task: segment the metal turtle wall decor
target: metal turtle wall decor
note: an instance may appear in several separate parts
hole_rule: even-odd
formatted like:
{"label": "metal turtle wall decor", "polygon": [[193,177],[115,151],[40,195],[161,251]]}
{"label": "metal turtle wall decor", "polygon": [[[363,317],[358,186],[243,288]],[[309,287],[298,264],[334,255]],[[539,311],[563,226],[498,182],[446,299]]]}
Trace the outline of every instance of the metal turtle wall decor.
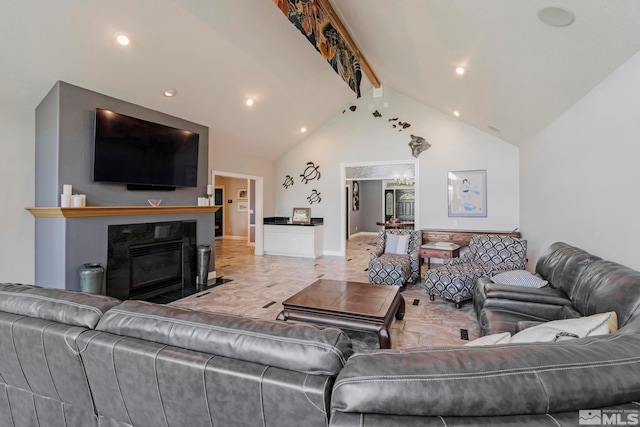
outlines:
{"label": "metal turtle wall decor", "polygon": [[412,151],[412,157],[418,158],[419,154],[424,151],[430,148],[432,146],[422,137],[414,135],[409,135],[411,136],[411,140],[408,145],[409,145]]}
{"label": "metal turtle wall decor", "polygon": [[300,176],[303,183],[306,184],[310,181],[314,180],[319,180],[321,176],[319,169],[320,165],[315,165],[314,162],[307,162],[306,167],[303,172]]}
{"label": "metal turtle wall decor", "polygon": [[313,189],[311,193],[307,198],[309,204],[318,203],[322,202],[321,201],[321,193],[319,192],[315,189]]}
{"label": "metal turtle wall decor", "polygon": [[292,176],[288,175],[286,175],[285,179],[282,185],[285,189],[287,189],[294,184],[294,181]]}

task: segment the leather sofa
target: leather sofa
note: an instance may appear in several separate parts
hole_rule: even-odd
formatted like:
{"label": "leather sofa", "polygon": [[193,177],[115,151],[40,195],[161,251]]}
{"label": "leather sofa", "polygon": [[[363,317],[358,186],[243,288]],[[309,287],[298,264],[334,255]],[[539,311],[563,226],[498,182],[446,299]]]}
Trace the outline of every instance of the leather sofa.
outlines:
{"label": "leather sofa", "polygon": [[[0,426],[197,426],[201,425],[260,426],[571,426],[578,425],[579,410],[599,410],[640,412],[640,273],[564,244],[554,244],[536,266],[552,284],[548,290],[496,289],[483,280],[484,303],[479,304],[482,333],[522,327],[534,320],[616,311],[620,328],[616,333],[554,343],[509,344],[480,347],[432,347],[402,350],[379,350],[353,354],[348,336],[335,329],[186,310],[137,301],[121,302],[112,298],[24,285],[0,284]],[[511,302],[505,301],[505,292],[511,292]]]}
{"label": "leather sofa", "polygon": [[334,379],[352,353],[350,341],[342,330],[186,310],[139,301],[120,301],[107,297],[24,285],[2,284],[0,288],[0,426],[106,426],[326,426],[329,421],[329,402]]}
{"label": "leather sofa", "polygon": [[584,316],[612,311],[616,311],[619,328],[616,333],[551,343],[524,343],[477,347],[439,347],[403,350],[389,350],[355,354],[341,371],[333,388],[331,426],[340,426],[573,426],[579,425],[580,410],[600,410],[603,417],[623,422],[627,413],[635,416],[629,420],[640,421],[640,272],[596,257],[582,250],[563,243],[555,243],[538,259],[536,271],[551,283],[540,289],[495,284],[488,278],[478,279],[474,297],[481,335],[502,332],[516,332],[539,322]]}

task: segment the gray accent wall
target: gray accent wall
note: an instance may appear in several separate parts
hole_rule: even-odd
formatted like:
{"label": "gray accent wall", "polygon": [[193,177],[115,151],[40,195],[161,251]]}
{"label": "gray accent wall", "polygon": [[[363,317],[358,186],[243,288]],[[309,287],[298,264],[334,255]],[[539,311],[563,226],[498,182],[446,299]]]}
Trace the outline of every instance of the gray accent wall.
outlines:
{"label": "gray accent wall", "polygon": [[[375,223],[384,220],[383,213],[383,184],[382,180],[358,180],[359,186],[359,192],[360,208],[357,212],[352,210],[352,199],[348,205],[350,217],[350,235],[356,234],[360,232],[376,232],[381,228]],[[350,188],[350,199],[352,196],[352,190],[353,188],[352,181],[348,181]]]}
{"label": "gray accent wall", "polygon": [[383,187],[382,180],[360,180],[360,200],[361,222],[361,231],[366,232],[376,232],[381,228],[375,224],[376,222],[384,220],[383,213]]}
{"label": "gray accent wall", "polygon": [[[87,206],[148,206],[147,198],[162,199],[162,205],[185,206],[197,206],[197,197],[205,195],[208,178],[208,147],[209,129],[204,126],[62,82],[57,82],[36,109],[36,174],[35,191],[36,207],[55,207],[60,205],[60,196],[63,184],[72,184],[74,193],[87,194]],[[93,182],[93,139],[95,111],[98,107],[141,119],[195,132],[200,135],[198,158],[198,188],[179,188],[174,191],[127,191],[126,185]],[[84,263],[95,262],[107,266],[107,229],[109,225],[174,221],[197,220],[197,244],[214,244],[214,213],[197,213],[193,214],[174,214],[65,218],[36,218],[35,235],[35,283],[41,286],[75,290],[80,290],[79,269]],[[210,272],[215,270],[215,253],[211,254]]]}
{"label": "gray accent wall", "polygon": [[[127,206],[147,205],[147,199],[162,199],[162,205],[197,205],[197,197],[206,195],[206,186],[208,182],[208,149],[209,131],[207,127],[63,82],[58,81],[36,109],[36,206],[60,206],[59,199],[64,184],[71,184],[75,193],[86,194],[88,206],[118,205]],[[198,188],[179,188],[175,191],[127,191],[124,184],[93,182],[93,146],[95,115],[95,108],[108,109],[118,113],[169,126],[194,132],[199,134],[198,171]]]}

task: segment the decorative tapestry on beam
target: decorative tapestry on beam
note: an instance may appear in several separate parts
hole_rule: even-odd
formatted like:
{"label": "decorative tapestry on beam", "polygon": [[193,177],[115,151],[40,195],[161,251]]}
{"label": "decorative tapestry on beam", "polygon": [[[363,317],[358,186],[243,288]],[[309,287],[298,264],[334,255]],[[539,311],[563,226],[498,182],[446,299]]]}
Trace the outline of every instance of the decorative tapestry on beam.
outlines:
{"label": "decorative tapestry on beam", "polygon": [[319,0],[273,0],[274,2],[294,26],[299,29],[316,49],[327,61],[335,71],[349,86],[356,94],[359,99],[360,95],[360,85],[362,74],[359,62],[339,32],[330,21],[329,16],[325,11]]}

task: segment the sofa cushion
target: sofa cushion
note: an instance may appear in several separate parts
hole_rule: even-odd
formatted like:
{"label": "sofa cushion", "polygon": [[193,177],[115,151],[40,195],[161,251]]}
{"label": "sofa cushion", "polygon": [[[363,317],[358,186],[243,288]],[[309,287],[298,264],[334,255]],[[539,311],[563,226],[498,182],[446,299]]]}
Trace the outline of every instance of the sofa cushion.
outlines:
{"label": "sofa cushion", "polygon": [[551,286],[559,290],[568,295],[572,295],[573,289],[576,283],[577,278],[583,268],[591,262],[600,259],[579,248],[561,242],[554,243],[541,255],[536,264],[535,272],[549,282]]}
{"label": "sofa cushion", "polygon": [[549,282],[525,270],[510,270],[512,271],[507,271],[494,275],[491,279],[492,282],[500,284],[539,288],[547,285]]}
{"label": "sofa cushion", "polygon": [[616,311],[619,325],[623,326],[631,319],[640,314],[640,272],[634,270],[614,262],[601,260],[592,262],[583,269],[577,281],[572,297],[574,308],[584,316],[611,311]]}
{"label": "sofa cushion", "polygon": [[515,335],[518,331],[518,323],[523,321],[534,322],[547,322],[551,320],[557,320],[557,318],[551,319],[539,316],[533,313],[526,313],[518,312],[507,309],[492,308],[482,310],[478,319],[478,324],[480,331],[480,335],[488,335],[503,332],[509,332]]}
{"label": "sofa cushion", "polygon": [[20,315],[47,320],[74,326],[79,326],[93,329],[104,314],[111,308],[119,304],[120,300],[106,296],[56,289],[38,287],[38,286],[3,283],[0,287],[0,311]]}
{"label": "sofa cushion", "polygon": [[388,234],[385,246],[384,253],[387,254],[391,254],[406,255],[407,253],[409,241],[409,235],[402,235]]}
{"label": "sofa cushion", "polygon": [[[0,383],[46,398],[64,402],[67,406],[92,410],[91,394],[87,383],[83,366],[79,357],[80,349],[77,344],[78,337],[87,332],[87,328],[4,312],[0,312]],[[27,422],[21,425],[39,425]],[[29,396],[29,406],[34,404]],[[0,415],[0,426],[7,425],[2,423]]]}
{"label": "sofa cushion", "polygon": [[552,321],[527,328],[514,335],[511,339],[511,343],[542,342],[555,342],[598,335],[605,335],[617,331],[617,318],[615,312],[609,312],[580,318]]}
{"label": "sofa cushion", "polygon": [[[509,344],[490,347],[439,347],[357,354],[352,357],[337,378],[332,395],[332,411],[445,417],[484,416],[519,414],[545,414],[620,404],[640,399],[638,380],[640,373],[640,335],[636,332],[585,338],[561,343]],[[474,425],[460,421],[457,425]]]}
{"label": "sofa cushion", "polygon": [[525,287],[505,284],[492,283],[489,278],[482,278],[478,280],[478,290],[474,296],[481,300],[484,300],[484,304],[480,308],[496,299],[546,304],[552,304],[562,306],[571,304],[571,300],[560,290],[547,286],[540,288]]}
{"label": "sofa cushion", "polygon": [[212,354],[312,374],[335,375],[340,371],[353,352],[350,339],[339,329],[331,328],[323,328],[308,324],[294,324],[277,321],[261,320],[238,316],[177,308],[146,302],[129,300],[110,310],[99,323],[96,330]]}
{"label": "sofa cushion", "polygon": [[[334,379],[323,375],[312,375],[255,363],[97,331],[88,331],[79,338],[79,346],[83,348],[82,357],[97,412],[101,419],[100,427],[120,427],[143,426],[152,427],[183,426],[187,427],[204,426],[255,426],[268,427],[329,426],[328,403]],[[65,427],[75,426],[69,422]]]}

